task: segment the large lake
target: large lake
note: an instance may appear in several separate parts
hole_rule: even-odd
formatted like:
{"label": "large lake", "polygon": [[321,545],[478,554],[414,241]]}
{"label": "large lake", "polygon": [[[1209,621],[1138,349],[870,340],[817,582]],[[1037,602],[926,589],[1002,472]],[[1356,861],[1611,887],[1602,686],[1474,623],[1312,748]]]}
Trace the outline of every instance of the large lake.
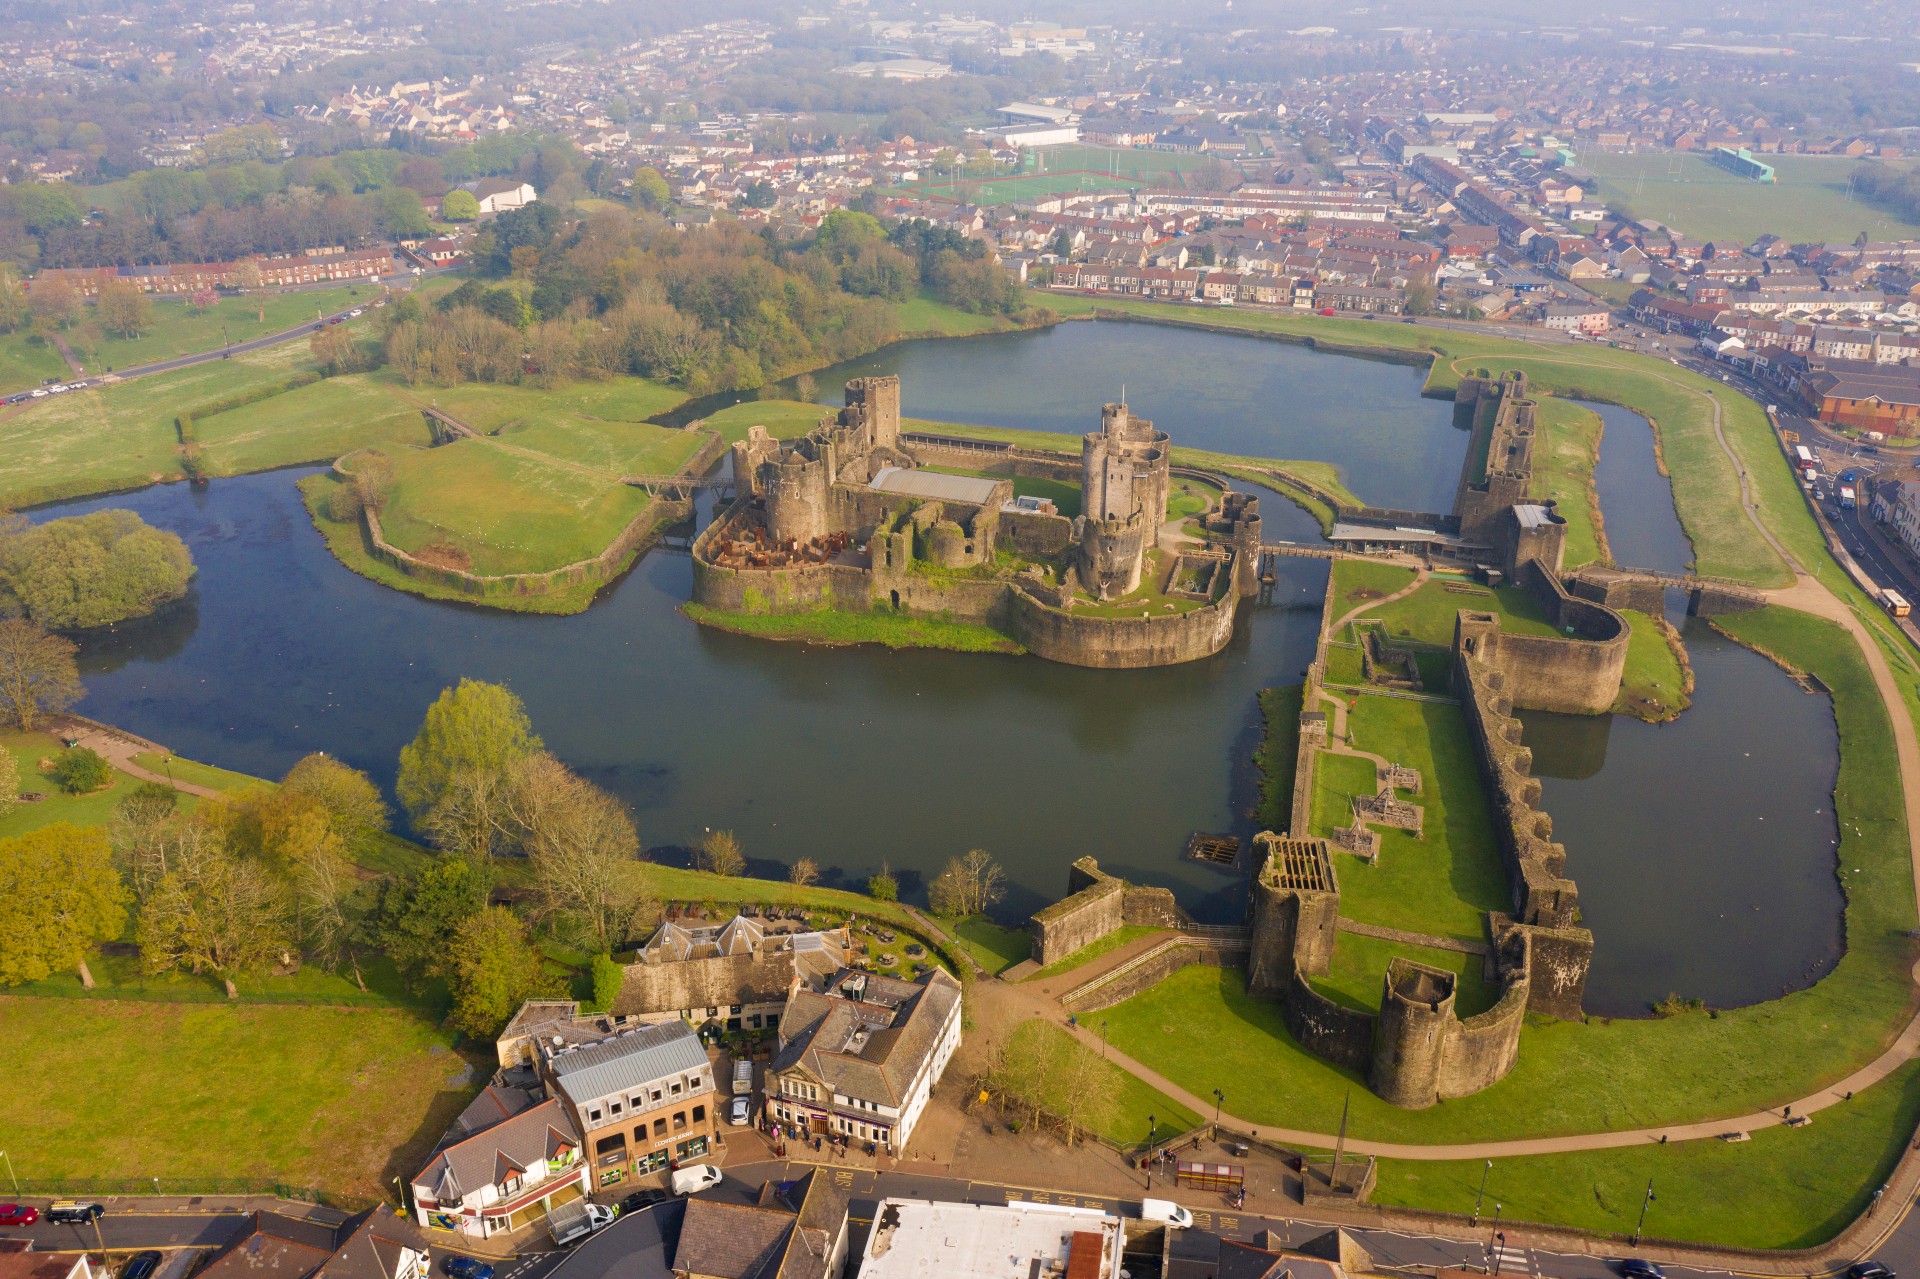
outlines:
{"label": "large lake", "polygon": [[[703,630],[677,612],[690,590],[690,561],[656,551],[579,617],[532,617],[427,601],[383,588],[339,566],[312,527],[293,487],[302,470],[151,490],[41,510],[36,519],[119,505],[187,538],[200,569],[191,599],[164,617],[85,644],[86,713],[156,738],[186,756],[269,777],[316,749],[344,758],[390,788],[398,752],[439,690],[463,676],[510,683],[554,752],[631,803],[643,842],[672,856],[717,826],[734,828],[760,871],[810,857],[851,886],[886,862],[913,897],[953,853],[985,847],[1007,868],[1012,887],[1001,913],[1015,920],[1064,891],[1067,865],[1084,855],[1135,881],[1168,886],[1202,920],[1238,920],[1245,900],[1238,878],[1179,860],[1192,831],[1251,832],[1258,689],[1299,680],[1311,655],[1326,572],[1321,561],[1285,560],[1272,604],[1246,606],[1234,642],[1216,658],[1159,671],[1099,673],[1022,658],[783,645]],[[1838,752],[1830,714],[1767,663],[1730,646],[1700,666],[1699,707],[1669,729],[1618,720],[1528,727],[1596,941],[1595,1009],[1628,1014],[1671,991],[1731,1004],[1766,998],[1829,963],[1840,910],[1832,878],[1831,819],[1812,815]],[[1466,448],[1447,403],[1419,399],[1420,371],[1261,340],[1129,324],[1081,323],[1032,334],[905,344],[820,378],[898,370],[912,415],[1077,433],[1097,425],[1099,404],[1120,392],[1184,445],[1339,463],[1367,501],[1445,510]],[[1609,417],[1600,490],[1609,515],[1626,493],[1673,518],[1644,421]],[[1317,537],[1310,519],[1271,495],[1262,505],[1271,538]],[[1782,797],[1763,827],[1728,818],[1757,794]],[[1753,734],[1779,730],[1797,744],[1793,759],[1753,748]],[[1702,918],[1745,911],[1762,929],[1691,927]],[[1639,563],[1686,554],[1655,536]],[[1806,915],[1806,928],[1780,927],[1791,910]]]}

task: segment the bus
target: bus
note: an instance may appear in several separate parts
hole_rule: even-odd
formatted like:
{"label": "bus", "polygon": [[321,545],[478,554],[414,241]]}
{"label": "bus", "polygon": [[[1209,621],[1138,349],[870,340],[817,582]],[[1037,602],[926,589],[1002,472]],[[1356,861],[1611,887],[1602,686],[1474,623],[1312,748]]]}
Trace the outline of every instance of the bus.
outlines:
{"label": "bus", "polygon": [[1795,457],[1798,467],[1802,469],[1811,469],[1817,467],[1817,459],[1810,449],[1804,445],[1795,447]]}
{"label": "bus", "polygon": [[1888,613],[1895,618],[1903,618],[1908,616],[1911,611],[1910,603],[1899,593],[1891,589],[1884,589],[1882,593],[1882,603]]}

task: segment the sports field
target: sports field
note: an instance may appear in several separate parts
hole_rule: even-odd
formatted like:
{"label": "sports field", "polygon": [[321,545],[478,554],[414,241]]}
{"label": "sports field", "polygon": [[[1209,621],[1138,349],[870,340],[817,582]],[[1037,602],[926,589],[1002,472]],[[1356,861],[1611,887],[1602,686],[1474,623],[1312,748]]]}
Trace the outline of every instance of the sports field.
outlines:
{"label": "sports field", "polygon": [[1638,217],[1668,224],[1686,235],[1703,240],[1736,240],[1744,245],[1769,232],[1796,242],[1851,242],[1864,231],[1872,239],[1909,238],[1920,234],[1920,227],[1849,195],[1849,178],[1860,162],[1848,158],[1815,156],[1763,156],[1776,170],[1776,184],[1755,183],[1722,170],[1702,156],[1671,153],[1615,154],[1582,153],[1579,164],[1599,177],[1602,198],[1629,206]]}
{"label": "sports field", "polygon": [[936,196],[945,195],[979,204],[995,204],[1069,193],[1133,189],[1144,185],[1178,188],[1185,187],[1184,174],[1217,163],[1212,156],[1077,144],[1024,151],[1020,174],[991,178],[948,178],[933,176],[913,185],[915,191]]}

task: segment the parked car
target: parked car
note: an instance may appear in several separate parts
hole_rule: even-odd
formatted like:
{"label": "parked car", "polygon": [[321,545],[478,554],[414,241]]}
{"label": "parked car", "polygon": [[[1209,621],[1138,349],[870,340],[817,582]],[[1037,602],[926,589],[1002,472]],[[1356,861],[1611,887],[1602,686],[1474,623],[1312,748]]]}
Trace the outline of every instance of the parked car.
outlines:
{"label": "parked car", "polygon": [[67,1224],[83,1224],[95,1221],[104,1216],[105,1210],[103,1205],[93,1202],[63,1200],[53,1203],[46,1214],[48,1222]]}
{"label": "parked car", "polygon": [[623,1198],[619,1206],[622,1214],[632,1213],[662,1202],[670,1201],[672,1196],[664,1190],[652,1189],[634,1191]]}
{"label": "parked car", "polygon": [[360,317],[364,312],[362,308],[354,308],[348,313],[350,318]]}
{"label": "parked car", "polygon": [[751,1114],[751,1098],[746,1096],[735,1096],[732,1100],[729,1112],[729,1123],[734,1126],[745,1126],[750,1122]]}
{"label": "parked car", "polygon": [[120,1272],[119,1279],[151,1279],[158,1269],[163,1259],[161,1252],[150,1250],[137,1253],[125,1263]]}
{"label": "parked car", "polygon": [[1894,1272],[1882,1263],[1875,1260],[1865,1259],[1851,1264],[1847,1270],[1848,1279],[1896,1279]]}
{"label": "parked car", "polygon": [[1657,1264],[1648,1260],[1639,1258],[1630,1258],[1620,1262],[1620,1272],[1624,1279],[1665,1279],[1664,1270]]}
{"label": "parked car", "polygon": [[442,1266],[444,1273],[454,1279],[493,1279],[495,1271],[492,1265],[471,1257],[456,1254],[446,1257]]}
{"label": "parked car", "polygon": [[684,1196],[707,1190],[722,1183],[723,1175],[718,1167],[710,1164],[697,1164],[681,1168],[671,1173],[671,1186],[675,1195]]}
{"label": "parked car", "polygon": [[38,1208],[28,1205],[8,1203],[0,1205],[0,1226],[29,1226],[38,1221],[40,1214]]}

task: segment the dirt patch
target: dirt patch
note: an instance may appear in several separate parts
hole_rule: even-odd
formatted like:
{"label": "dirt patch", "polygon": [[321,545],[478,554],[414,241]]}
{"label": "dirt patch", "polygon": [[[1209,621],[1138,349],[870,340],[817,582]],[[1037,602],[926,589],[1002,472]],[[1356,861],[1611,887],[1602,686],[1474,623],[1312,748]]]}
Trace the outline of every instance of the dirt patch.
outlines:
{"label": "dirt patch", "polygon": [[1354,603],[1362,603],[1383,598],[1385,593],[1372,587],[1355,587],[1346,593],[1346,601]]}
{"label": "dirt patch", "polygon": [[472,558],[466,551],[448,542],[434,542],[413,553],[415,559],[430,566],[457,571],[472,571]]}

